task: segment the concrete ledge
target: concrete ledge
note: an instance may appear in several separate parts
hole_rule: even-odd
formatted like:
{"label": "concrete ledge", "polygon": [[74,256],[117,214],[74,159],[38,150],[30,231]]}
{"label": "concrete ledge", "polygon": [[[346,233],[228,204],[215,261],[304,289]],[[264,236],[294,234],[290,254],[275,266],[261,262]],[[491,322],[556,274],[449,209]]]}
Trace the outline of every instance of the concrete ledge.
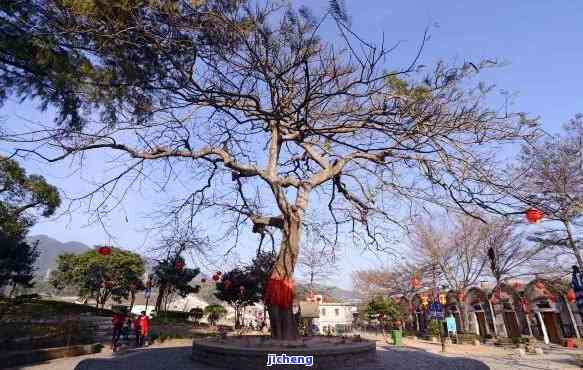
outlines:
{"label": "concrete ledge", "polygon": [[48,361],[59,358],[68,357],[72,357],[101,352],[103,345],[99,343],[93,343],[95,344],[73,346],[20,351],[7,352],[0,354],[0,367],[12,367]]}
{"label": "concrete ledge", "polygon": [[[376,359],[376,343],[368,340],[342,342],[339,338],[338,343],[331,343],[327,345],[317,344],[313,345],[286,347],[275,345],[271,346],[246,346],[242,343],[212,340],[196,339],[193,341],[192,354],[193,360],[212,365],[228,369],[245,370],[253,370],[266,368],[267,355],[270,354],[294,356],[301,355],[313,356],[313,365],[310,369],[355,369],[372,364]],[[303,365],[274,365],[269,368],[275,370],[282,369],[307,368]]]}

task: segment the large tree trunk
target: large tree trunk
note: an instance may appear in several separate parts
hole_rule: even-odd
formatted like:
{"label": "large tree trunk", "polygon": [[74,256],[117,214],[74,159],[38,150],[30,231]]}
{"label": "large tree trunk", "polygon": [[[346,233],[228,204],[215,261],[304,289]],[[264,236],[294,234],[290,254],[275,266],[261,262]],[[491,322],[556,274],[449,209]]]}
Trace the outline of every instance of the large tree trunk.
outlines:
{"label": "large tree trunk", "polygon": [[167,284],[163,283],[159,286],[158,294],[155,307],[156,313],[159,315],[162,305],[166,289],[166,285]]}
{"label": "large tree trunk", "polygon": [[292,308],[293,302],[293,274],[299,252],[301,216],[301,210],[294,208],[289,215],[284,216],[283,235],[281,247],[267,285],[265,300],[267,304],[271,327],[271,337],[278,340],[296,340],[298,337],[298,331]]}

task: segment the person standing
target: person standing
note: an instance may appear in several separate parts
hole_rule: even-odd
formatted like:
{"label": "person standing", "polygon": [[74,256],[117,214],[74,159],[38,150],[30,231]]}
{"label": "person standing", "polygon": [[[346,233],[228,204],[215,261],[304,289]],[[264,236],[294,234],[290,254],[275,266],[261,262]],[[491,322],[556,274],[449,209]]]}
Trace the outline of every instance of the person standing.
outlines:
{"label": "person standing", "polygon": [[135,334],[136,346],[139,347],[142,340],[141,339],[141,334],[140,317],[135,315],[132,323],[133,329]]}
{"label": "person standing", "polygon": [[149,325],[149,318],[146,314],[146,311],[142,311],[141,314],[139,321],[141,330],[140,345],[144,345],[144,341],[145,341],[148,335]]}
{"label": "person standing", "polygon": [[121,312],[115,312],[112,318],[113,331],[112,340],[112,351],[116,353],[119,342],[119,341],[125,321],[125,315]]}

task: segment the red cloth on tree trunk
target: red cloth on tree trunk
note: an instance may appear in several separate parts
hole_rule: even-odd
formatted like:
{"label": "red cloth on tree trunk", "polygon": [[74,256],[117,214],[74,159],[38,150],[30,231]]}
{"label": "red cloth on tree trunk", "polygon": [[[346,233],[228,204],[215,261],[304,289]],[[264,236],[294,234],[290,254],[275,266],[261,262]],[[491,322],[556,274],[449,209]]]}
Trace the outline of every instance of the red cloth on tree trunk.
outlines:
{"label": "red cloth on tree trunk", "polygon": [[293,283],[290,279],[282,278],[276,274],[273,274],[269,279],[266,286],[264,300],[266,304],[279,306],[281,308],[286,309],[292,304],[293,300],[294,290]]}

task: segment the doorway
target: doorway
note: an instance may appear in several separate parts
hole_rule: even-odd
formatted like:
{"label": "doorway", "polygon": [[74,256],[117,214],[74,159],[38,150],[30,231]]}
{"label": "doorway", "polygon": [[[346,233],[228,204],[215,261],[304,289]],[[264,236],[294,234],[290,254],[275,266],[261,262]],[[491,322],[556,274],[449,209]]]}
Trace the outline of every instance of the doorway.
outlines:
{"label": "doorway", "polygon": [[479,332],[479,336],[481,337],[485,337],[487,333],[486,326],[486,322],[485,313],[482,311],[477,311],[475,312],[478,324]]}
{"label": "doorway", "polygon": [[509,338],[519,337],[521,336],[521,332],[516,318],[516,313],[513,311],[505,311],[503,315],[504,322],[507,333]]}
{"label": "doorway", "polygon": [[541,312],[550,342],[558,344],[562,343],[561,342],[561,337],[557,323],[556,318],[556,313],[552,312]]}

